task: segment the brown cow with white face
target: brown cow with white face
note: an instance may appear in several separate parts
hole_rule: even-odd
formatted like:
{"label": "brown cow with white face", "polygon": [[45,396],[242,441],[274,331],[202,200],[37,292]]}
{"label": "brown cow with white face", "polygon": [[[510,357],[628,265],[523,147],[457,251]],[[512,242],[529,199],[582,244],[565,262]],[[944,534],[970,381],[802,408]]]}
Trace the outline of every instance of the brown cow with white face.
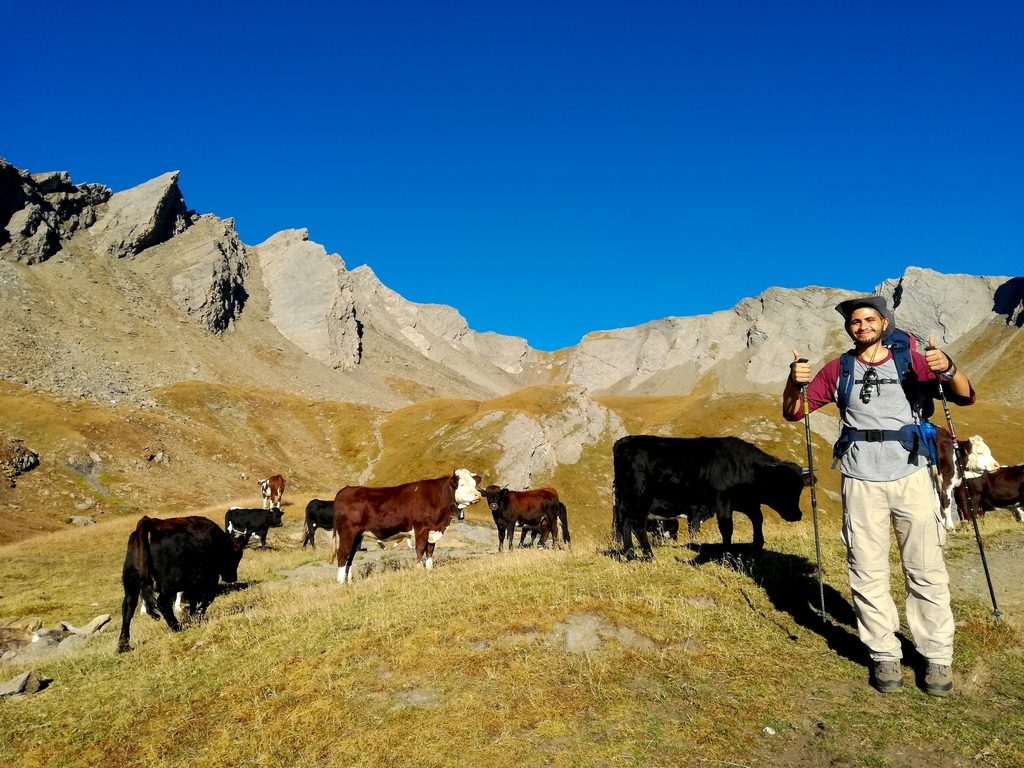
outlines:
{"label": "brown cow with white face", "polygon": [[278,474],[259,481],[263,503],[263,509],[280,509],[285,485],[285,478]]}
{"label": "brown cow with white face", "polygon": [[458,469],[450,476],[412,482],[392,487],[347,486],[338,492],[334,501],[334,539],[339,583],[351,582],[352,564],[365,533],[381,541],[405,534],[415,537],[416,560],[431,569],[434,547],[456,514],[460,520],[464,517],[463,509],[481,498],[476,486],[481,478],[465,469]]}

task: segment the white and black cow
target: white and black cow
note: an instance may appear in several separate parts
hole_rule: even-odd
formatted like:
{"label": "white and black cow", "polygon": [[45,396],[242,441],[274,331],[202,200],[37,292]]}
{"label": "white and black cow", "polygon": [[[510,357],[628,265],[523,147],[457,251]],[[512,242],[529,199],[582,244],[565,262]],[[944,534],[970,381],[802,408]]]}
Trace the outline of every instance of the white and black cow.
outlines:
{"label": "white and black cow", "polygon": [[283,512],[278,508],[265,509],[259,508],[246,508],[232,507],[225,514],[224,526],[227,533],[234,537],[240,537],[243,542],[243,546],[247,546],[254,533],[260,540],[261,546],[265,549],[268,532],[271,527],[282,527]]}
{"label": "white and black cow", "polygon": [[278,474],[259,481],[264,508],[280,509],[285,487],[285,478]]}
{"label": "white and black cow", "polygon": [[715,516],[725,547],[731,546],[733,529],[732,516],[734,510],[746,514],[753,524],[753,547],[758,550],[764,547],[762,504],[770,505],[786,521],[801,520],[800,495],[810,478],[798,464],[783,461],[736,437],[679,438],[635,435],[621,438],[613,446],[614,486],[613,531],[627,558],[633,558],[633,533],[638,537],[645,560],[653,557],[646,524],[649,517],[676,518],[686,514],[691,535],[696,533],[704,520]]}
{"label": "white and black cow", "polygon": [[[949,529],[955,528],[959,519],[969,519],[969,511],[966,507],[966,496],[960,491],[961,481],[956,465],[961,460],[954,456],[953,441],[950,432],[940,426],[936,426],[936,440],[938,463],[939,502],[944,524]],[[998,470],[1001,465],[995,459],[989,447],[979,435],[974,435],[966,440],[959,441],[958,445],[964,464],[964,478],[977,477],[980,473]]]}
{"label": "white and black cow", "polygon": [[329,532],[333,531],[333,510],[334,500],[323,500],[313,498],[307,504],[305,510],[305,533],[302,545],[304,549],[308,543],[315,549],[315,531],[319,529]]}
{"label": "white and black cow", "polygon": [[162,614],[170,629],[178,632],[181,628],[174,611],[175,599],[186,601],[189,620],[201,619],[216,595],[219,579],[232,584],[237,578],[237,570],[244,548],[240,540],[233,540],[214,522],[204,517],[186,517],[161,520],[143,516],[129,537],[122,575],[124,593],[122,608],[122,624],[118,644],[118,653],[130,650],[130,624],[141,595],[143,612],[158,620]]}

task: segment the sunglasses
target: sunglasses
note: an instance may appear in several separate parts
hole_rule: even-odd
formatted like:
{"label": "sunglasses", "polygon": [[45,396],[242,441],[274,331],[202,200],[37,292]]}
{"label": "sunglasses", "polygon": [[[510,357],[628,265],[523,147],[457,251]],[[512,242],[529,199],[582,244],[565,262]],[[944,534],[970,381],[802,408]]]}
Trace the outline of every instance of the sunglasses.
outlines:
{"label": "sunglasses", "polygon": [[862,384],[859,396],[862,403],[869,403],[873,395],[872,386],[874,389],[874,394],[881,394],[881,385],[877,371],[873,368],[869,368],[865,371],[863,379],[858,382]]}

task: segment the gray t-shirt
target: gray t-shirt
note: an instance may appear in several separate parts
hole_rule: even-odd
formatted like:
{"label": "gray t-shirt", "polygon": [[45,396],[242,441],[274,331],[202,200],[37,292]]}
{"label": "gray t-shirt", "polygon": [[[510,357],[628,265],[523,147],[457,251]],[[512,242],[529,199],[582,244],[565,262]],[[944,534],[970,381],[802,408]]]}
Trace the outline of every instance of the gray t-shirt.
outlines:
{"label": "gray t-shirt", "polygon": [[[856,358],[854,368],[854,384],[849,403],[843,416],[842,424],[858,430],[896,430],[915,421],[912,410],[899,382],[895,363],[891,356],[881,363],[869,364]],[[897,439],[877,442],[852,441],[840,461],[841,473],[845,476],[868,481],[887,481],[905,478],[927,464],[927,458],[922,455],[912,455]],[[865,374],[872,368],[877,376],[877,384],[864,384]],[[866,390],[870,390],[870,396],[861,396]]]}

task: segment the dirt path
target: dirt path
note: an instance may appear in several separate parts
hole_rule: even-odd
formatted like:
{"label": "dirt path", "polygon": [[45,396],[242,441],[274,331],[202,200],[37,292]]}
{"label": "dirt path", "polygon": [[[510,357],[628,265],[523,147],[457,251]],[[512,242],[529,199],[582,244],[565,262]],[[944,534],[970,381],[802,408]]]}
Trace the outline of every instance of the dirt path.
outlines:
{"label": "dirt path", "polygon": [[[1024,634],[1024,528],[1020,531],[1001,536],[997,539],[985,540],[983,535],[983,543],[997,604],[1002,614],[1002,618]],[[984,605],[991,606],[991,598],[977,544],[972,544],[972,550],[963,556],[949,559],[947,565],[950,575],[954,597],[958,590],[978,599]]]}

